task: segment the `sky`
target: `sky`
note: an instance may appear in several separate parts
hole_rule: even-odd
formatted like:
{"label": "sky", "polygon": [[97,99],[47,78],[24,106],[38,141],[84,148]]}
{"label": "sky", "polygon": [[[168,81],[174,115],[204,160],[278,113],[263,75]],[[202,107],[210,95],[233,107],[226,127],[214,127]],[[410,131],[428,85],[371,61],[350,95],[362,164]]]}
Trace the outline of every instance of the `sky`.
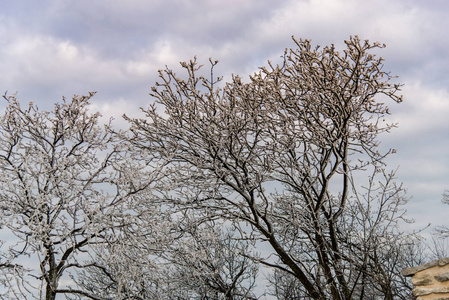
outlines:
{"label": "sky", "polygon": [[152,100],[148,94],[157,79],[157,70],[167,67],[177,69],[180,61],[188,61],[196,55],[200,63],[207,63],[210,57],[220,61],[215,70],[216,74],[230,79],[231,73],[246,77],[271,60],[279,59],[285,48],[294,47],[291,37],[313,40],[312,44],[324,46],[334,44],[340,50],[344,50],[344,41],[352,35],[387,44],[386,48],[374,53],[386,59],[384,69],[399,77],[398,82],[403,84],[404,102],[400,104],[390,103],[391,113],[387,120],[400,126],[387,135],[381,136],[382,147],[397,149],[397,153],[388,159],[389,168],[397,170],[398,181],[403,182],[411,198],[407,206],[408,216],[416,221],[407,229],[418,229],[429,223],[433,226],[448,225],[449,205],[441,204],[442,194],[449,186],[449,19],[449,0],[372,0],[368,1],[354,0],[124,0],[68,0],[60,1],[46,0],[36,1],[0,0],[0,93],[15,94],[24,103],[32,101],[42,109],[51,109],[53,105],[64,97],[96,91],[96,96],[92,100],[92,109],[100,111],[105,118],[114,117],[116,126],[127,126],[120,116],[124,113],[132,117],[141,117],[139,107],[147,107]]}

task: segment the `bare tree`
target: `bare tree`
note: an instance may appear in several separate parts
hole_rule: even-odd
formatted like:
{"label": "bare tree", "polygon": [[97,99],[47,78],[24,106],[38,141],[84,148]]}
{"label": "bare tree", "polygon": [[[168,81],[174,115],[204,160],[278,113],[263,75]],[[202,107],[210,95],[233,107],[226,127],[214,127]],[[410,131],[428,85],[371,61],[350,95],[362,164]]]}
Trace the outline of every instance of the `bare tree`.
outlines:
{"label": "bare tree", "polygon": [[189,216],[184,216],[175,231],[182,234],[184,238],[177,238],[175,243],[172,243],[171,250],[164,255],[174,268],[172,277],[177,284],[179,290],[191,290],[197,299],[205,299],[246,300],[255,299],[254,290],[258,269],[254,262],[242,254],[248,253],[249,242],[241,239],[237,231],[227,228],[222,224],[213,222],[207,223],[191,220]]}
{"label": "bare tree", "polygon": [[383,121],[389,110],[383,101],[402,102],[397,93],[401,86],[391,83],[392,76],[383,70],[382,60],[369,52],[383,46],[353,37],[345,43],[347,47],[341,54],[333,46],[321,48],[313,47],[308,40],[295,41],[297,49],[286,50],[281,65],[268,64],[246,82],[237,76],[233,76],[232,81],[223,85],[213,78],[213,69],[217,62],[211,61],[211,77],[207,78],[199,74],[200,67],[195,60],[181,64],[187,73],[187,78],[181,79],[170,69],[159,71],[161,81],[151,90],[156,102],[145,109],[146,119],[129,119],[135,148],[146,152],[151,159],[163,159],[169,161],[164,180],[166,202],[190,212],[199,219],[221,219],[233,223],[248,240],[255,240],[258,246],[271,248],[272,255],[253,259],[282,273],[301,285],[304,297],[316,299],[352,299],[363,295],[363,285],[368,282],[387,299],[393,299],[394,294],[388,267],[381,258],[389,256],[382,249],[397,238],[396,224],[402,215],[400,208],[406,200],[401,186],[395,184],[393,174],[385,171],[384,157],[394,151],[379,153],[378,135],[395,127]]}
{"label": "bare tree", "polygon": [[[98,299],[211,299],[242,300],[256,299],[253,292],[257,271],[256,265],[248,258],[240,254],[248,249],[247,242],[241,240],[229,229],[222,230],[218,223],[199,223],[189,219],[184,215],[181,220],[170,221],[171,217],[160,210],[159,214],[152,213],[142,219],[142,223],[136,227],[138,231],[123,235],[120,239],[101,248],[97,247],[93,253],[91,266],[83,270],[76,280],[77,285],[93,298]],[[148,222],[148,216],[153,222]]]}
{"label": "bare tree", "polygon": [[10,236],[3,246],[10,267],[15,266],[15,281],[9,280],[8,293],[19,299],[39,298],[54,299],[57,294],[83,294],[72,286],[61,286],[61,278],[67,278],[71,270],[87,267],[84,260],[86,251],[92,246],[114,239],[113,228],[126,226],[127,197],[134,192],[136,188],[118,184],[122,179],[119,172],[115,172],[115,165],[119,166],[118,160],[124,160],[124,155],[119,150],[116,138],[107,130],[107,126],[98,125],[99,113],[88,114],[88,106],[92,93],[87,96],[75,96],[69,101],[55,104],[53,111],[42,111],[32,104],[22,107],[15,96],[3,96],[8,104],[1,119],[0,128],[0,170],[2,174],[0,192],[0,212],[4,227],[2,231]]}
{"label": "bare tree", "polygon": [[[374,182],[377,174],[373,174],[368,186],[364,187],[366,193],[354,197],[347,205],[346,217],[341,219],[336,225],[338,233],[339,242],[342,246],[340,251],[343,261],[340,267],[347,276],[352,298],[357,299],[413,299],[411,282],[401,275],[401,271],[417,263],[422,264],[426,248],[418,233],[405,233],[399,230],[398,223],[402,218],[401,207],[404,203],[397,198],[397,193],[402,193],[402,188],[394,185],[390,186],[388,181],[392,180],[392,174],[383,174],[385,185]],[[277,271],[271,278],[273,285],[273,294],[279,299],[301,299],[307,297],[307,293],[294,276]]]}
{"label": "bare tree", "polygon": [[[23,294],[21,290],[15,290],[11,287],[17,285],[24,286],[23,281],[24,267],[18,264],[12,263],[13,259],[9,253],[0,253],[0,299],[11,299],[13,295],[15,298],[19,298]],[[2,240],[0,243],[0,248],[3,246],[4,242]]]}
{"label": "bare tree", "polygon": [[[443,252],[448,252],[441,249],[442,247],[444,248],[443,244],[445,243],[444,239],[449,239],[449,226],[438,226],[435,230],[436,240],[434,240],[434,247],[435,249],[440,248],[440,250],[441,254],[436,256],[441,256]],[[447,204],[449,205],[449,190],[446,190],[443,194],[442,203]]]}
{"label": "bare tree", "polygon": [[[131,235],[123,234],[117,234],[121,238],[92,249],[89,254],[91,258],[89,266],[79,271],[73,279],[77,287],[92,299],[100,299],[104,300],[111,299],[170,299],[167,293],[166,284],[170,279],[166,271],[166,264],[154,255],[161,251],[164,240],[155,241],[153,234],[141,234],[142,227],[138,227],[139,232],[132,233]],[[78,298],[83,299],[81,294]]]}

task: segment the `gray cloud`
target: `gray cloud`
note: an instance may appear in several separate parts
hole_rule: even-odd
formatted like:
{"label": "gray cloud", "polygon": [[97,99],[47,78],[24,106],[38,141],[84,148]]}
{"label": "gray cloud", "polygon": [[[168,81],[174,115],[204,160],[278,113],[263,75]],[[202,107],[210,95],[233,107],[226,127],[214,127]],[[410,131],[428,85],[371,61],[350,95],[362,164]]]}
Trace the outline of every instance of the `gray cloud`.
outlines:
{"label": "gray cloud", "polygon": [[314,44],[327,45],[333,43],[341,50],[344,46],[343,40],[357,33],[361,38],[386,43],[388,47],[375,53],[385,58],[385,69],[400,77],[397,81],[404,83],[404,103],[391,105],[393,114],[387,120],[399,123],[399,127],[383,137],[384,148],[398,148],[398,153],[390,158],[391,166],[401,165],[398,174],[414,197],[409,204],[409,211],[421,224],[431,222],[442,225],[449,208],[440,203],[442,191],[449,186],[449,163],[447,154],[449,150],[449,96],[447,71],[449,67],[449,41],[446,37],[449,26],[449,5],[447,1],[434,1],[404,0],[396,1],[378,0],[366,2],[354,0],[284,0],[280,1],[258,0],[241,1],[233,0],[172,0],[50,1],[30,2],[5,0],[0,15],[0,35],[2,43],[0,50],[0,90],[19,91],[19,97],[25,101],[34,100],[41,106],[48,106],[59,100],[62,95],[82,94],[93,90],[98,91],[93,104],[107,116],[113,115],[119,118],[122,113],[137,114],[139,106],[146,106],[151,99],[147,96],[151,86],[157,79],[157,70],[167,65],[172,68],[178,68],[178,62],[190,59],[195,55],[204,64],[210,56],[221,61],[216,69],[217,75],[229,76],[234,73],[246,76],[255,71],[269,59],[276,62],[286,47],[293,47],[291,36],[312,39]]}

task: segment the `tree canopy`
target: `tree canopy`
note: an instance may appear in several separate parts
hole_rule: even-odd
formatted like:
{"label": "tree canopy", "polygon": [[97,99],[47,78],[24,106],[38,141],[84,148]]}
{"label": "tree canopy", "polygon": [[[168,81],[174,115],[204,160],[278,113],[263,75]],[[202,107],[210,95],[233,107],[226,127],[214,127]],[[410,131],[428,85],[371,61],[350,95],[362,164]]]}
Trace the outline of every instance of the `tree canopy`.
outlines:
{"label": "tree canopy", "polygon": [[[401,269],[409,266],[411,253],[419,252],[419,236],[402,232],[398,224],[403,218],[403,206],[407,201],[405,191],[385,162],[387,156],[394,153],[393,149],[381,152],[379,136],[396,126],[387,122],[389,103],[401,103],[400,86],[391,74],[383,70],[383,59],[371,53],[385,45],[362,40],[355,36],[346,41],[346,48],[339,52],[334,46],[314,47],[310,41],[293,39],[295,47],[285,51],[279,64],[269,63],[247,79],[234,75],[226,84],[213,71],[218,62],[211,59],[207,72],[195,59],[182,63],[183,76],[168,68],[159,71],[159,80],[151,90],[152,102],[141,119],[125,116],[130,128],[121,131],[98,125],[98,113],[88,114],[87,107],[91,96],[76,96],[55,106],[53,112],[41,111],[33,105],[23,109],[14,96],[5,96],[7,107],[0,126],[0,165],[3,183],[0,192],[2,228],[17,237],[17,243],[3,251],[2,270],[6,279],[2,283],[8,291],[21,297],[34,287],[48,299],[55,299],[57,293],[72,297],[96,299],[257,299],[258,269],[269,270],[267,293],[279,299],[410,299],[410,285],[400,274]],[[36,255],[40,266],[33,271],[21,266],[19,256]],[[61,287],[63,275],[70,276],[72,285]]]}

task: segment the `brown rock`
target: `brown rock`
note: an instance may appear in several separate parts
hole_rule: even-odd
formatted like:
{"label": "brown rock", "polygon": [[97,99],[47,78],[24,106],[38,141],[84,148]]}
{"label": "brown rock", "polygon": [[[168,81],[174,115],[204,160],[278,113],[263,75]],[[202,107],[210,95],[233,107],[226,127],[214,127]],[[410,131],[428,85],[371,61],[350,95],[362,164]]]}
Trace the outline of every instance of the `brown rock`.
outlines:
{"label": "brown rock", "polygon": [[413,285],[418,286],[423,286],[430,285],[434,282],[431,276],[427,275],[427,276],[416,277],[416,276],[412,278],[412,281]]}
{"label": "brown rock", "polygon": [[418,296],[423,296],[431,294],[438,294],[445,293],[449,293],[449,287],[441,287],[439,288],[417,288],[413,289],[413,295]]}
{"label": "brown rock", "polygon": [[444,258],[437,260],[418,266],[410,268],[405,269],[401,272],[403,276],[411,276],[417,273],[418,272],[428,269],[435,266],[439,266],[442,267],[448,264],[449,264],[449,256],[448,258]]}
{"label": "brown rock", "polygon": [[449,264],[449,258],[443,258],[438,260],[438,265],[441,266],[441,267],[446,265]]}
{"label": "brown rock", "polygon": [[401,272],[403,276],[411,276],[417,273],[418,272],[425,270],[438,265],[439,261],[437,260],[422,265],[410,268],[405,269]]}
{"label": "brown rock", "polygon": [[440,282],[448,281],[449,279],[449,272],[444,272],[446,273],[439,274],[434,276],[435,279]]}
{"label": "brown rock", "polygon": [[417,297],[419,296],[423,296],[428,295],[432,293],[431,289],[421,288],[416,288],[412,290],[413,295]]}

